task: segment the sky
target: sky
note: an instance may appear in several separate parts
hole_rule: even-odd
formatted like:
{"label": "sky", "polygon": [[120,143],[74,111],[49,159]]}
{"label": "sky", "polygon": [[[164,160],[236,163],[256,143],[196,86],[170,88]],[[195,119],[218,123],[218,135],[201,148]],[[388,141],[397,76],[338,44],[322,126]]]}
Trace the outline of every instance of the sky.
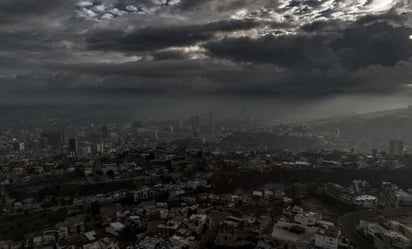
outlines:
{"label": "sky", "polygon": [[89,1],[67,0],[0,0],[0,95],[3,101],[14,101],[19,98],[31,102],[39,91],[48,93],[40,98],[60,99],[65,93],[74,92],[69,97],[75,99],[78,93],[105,96],[148,96],[157,93],[178,98],[189,96],[195,99],[199,96],[231,96],[238,101],[245,99],[283,99],[318,106],[328,100],[342,100],[346,95],[355,107],[363,103],[352,99],[371,99],[371,105],[379,106],[383,99],[390,105],[408,103],[412,88],[412,1],[408,0],[169,0],[111,0]]}

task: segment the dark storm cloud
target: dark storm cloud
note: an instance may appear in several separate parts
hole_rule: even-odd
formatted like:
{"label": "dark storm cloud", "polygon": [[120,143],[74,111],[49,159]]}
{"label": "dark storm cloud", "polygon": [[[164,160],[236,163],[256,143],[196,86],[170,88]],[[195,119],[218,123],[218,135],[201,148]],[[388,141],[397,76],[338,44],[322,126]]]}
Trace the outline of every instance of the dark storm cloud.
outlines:
{"label": "dark storm cloud", "polygon": [[[165,48],[172,46],[183,46],[210,39],[213,35],[212,32],[196,30],[189,26],[174,28],[176,27],[163,28],[145,28],[129,34],[122,34],[114,31],[109,31],[97,32],[87,39],[89,49],[96,50],[108,50],[131,51],[142,51],[155,50]],[[109,39],[114,36],[120,39]]]}
{"label": "dark storm cloud", "polygon": [[61,6],[60,1],[50,0],[2,0],[0,3],[0,13],[3,15],[17,15],[15,14],[24,15],[41,15],[47,13],[51,10]]}
{"label": "dark storm cloud", "polygon": [[[411,69],[409,61],[412,56],[412,43],[408,37],[412,32],[411,28],[400,26],[394,26],[384,21],[364,23],[363,19],[360,23],[354,23],[349,25],[335,22],[331,23],[325,22],[315,24],[311,27],[304,27],[309,33],[286,36],[269,36],[256,39],[247,37],[233,38],[225,38],[221,40],[208,42],[205,47],[213,57],[253,63],[270,63],[283,68],[290,73],[284,80],[282,85],[284,89],[303,91],[311,90],[320,91],[335,91],[342,92],[365,91],[390,92],[404,90],[404,85],[408,80],[405,67]],[[400,76],[386,79],[384,82],[375,69],[381,67],[391,74]],[[340,27],[335,30],[330,27]]]}
{"label": "dark storm cloud", "polygon": [[35,17],[40,18],[44,17],[50,14],[56,14],[57,11],[61,11],[70,6],[75,1],[69,0],[65,1],[51,0],[2,0],[0,3],[0,25],[17,23],[21,23],[27,20]]}
{"label": "dark storm cloud", "polygon": [[[219,91],[261,93],[267,91],[278,94],[295,93],[302,95],[308,92],[332,95],[339,93],[374,92],[391,93],[404,90],[405,84],[409,84],[412,52],[412,41],[408,38],[412,33],[410,12],[399,12],[396,5],[387,11],[378,11],[369,15],[364,14],[368,6],[379,6],[375,0],[364,5],[355,1],[336,1],[328,7],[324,1],[212,0],[183,0],[178,4],[163,6],[145,14],[137,14],[131,11],[126,14],[112,15],[112,20],[101,19],[104,12],[93,12],[94,5],[87,7],[88,13],[96,18],[79,18],[76,14],[76,1],[38,0],[0,0],[0,85],[14,85],[18,88],[33,85],[44,87],[87,87],[92,88],[109,87],[173,89],[192,88]],[[122,6],[143,4],[147,7],[160,5],[150,0],[141,1],[129,0],[103,0],[104,5],[110,9]],[[346,11],[346,7],[357,11]]]}
{"label": "dark storm cloud", "polygon": [[[50,68],[59,73],[59,80],[66,79],[70,75],[83,75],[95,79],[94,82],[98,82],[98,87],[118,88],[116,87],[131,88],[182,89],[202,89],[208,91],[212,90],[218,92],[222,90],[233,90],[252,91],[256,90],[263,91],[276,85],[281,86],[282,81],[287,80],[287,74],[283,74],[279,68],[273,65],[267,64],[261,64],[257,65],[245,64],[241,65],[223,60],[205,59],[201,60],[173,59],[162,61],[142,61],[119,64],[115,65],[111,64],[60,64],[50,65]],[[75,86],[78,82],[70,81],[70,86]]]}
{"label": "dark storm cloud", "polygon": [[409,59],[412,55],[412,46],[411,42],[408,38],[412,33],[412,29],[404,27],[394,27],[384,22],[380,22],[365,26],[354,26],[344,30],[341,37],[333,41],[331,46],[336,53],[341,59],[346,68],[352,68],[357,69],[369,66],[370,65],[381,65],[385,66],[390,65],[394,65],[400,61]]}
{"label": "dark storm cloud", "polygon": [[190,54],[184,53],[186,52],[169,50],[167,51],[156,51],[150,54],[153,58],[155,60],[183,60],[190,59]]}
{"label": "dark storm cloud", "polygon": [[[247,37],[222,39],[222,40],[210,42],[204,46],[215,56],[229,58],[236,60],[258,63],[271,63],[285,67],[327,67],[336,63],[340,63],[349,69],[357,69],[371,65],[393,65],[402,60],[406,60],[412,56],[412,49],[411,42],[408,38],[412,32],[412,28],[400,27],[395,27],[383,22],[379,22],[368,25],[358,25],[354,24],[344,29],[340,32],[336,30],[334,33],[306,34],[286,36],[271,36],[254,39]],[[322,31],[331,30],[328,23],[317,23]],[[303,27],[314,31],[313,27]]]}
{"label": "dark storm cloud", "polygon": [[50,48],[49,47],[50,38],[49,38],[43,34],[37,33],[36,32],[27,30],[28,31],[6,31],[0,32],[0,47],[4,52],[4,50],[13,51],[35,51],[42,50]]}
{"label": "dark storm cloud", "polygon": [[295,36],[270,36],[254,39],[248,37],[234,38],[228,38],[217,41],[213,41],[205,45],[210,52],[217,57],[229,58],[234,60],[257,63],[272,63],[284,67],[294,67],[298,68],[307,67],[318,66],[322,67],[330,64],[335,59],[327,45],[328,41],[328,37],[319,36],[297,35]]}
{"label": "dark storm cloud", "polygon": [[156,50],[169,47],[191,45],[196,43],[210,40],[214,36],[216,32],[227,32],[245,29],[251,29],[261,24],[252,20],[231,20],[229,21],[222,21],[214,22],[202,25],[165,26],[159,27],[147,27],[128,32],[112,30],[97,31],[93,33],[86,39],[89,49],[96,50],[108,50],[131,51],[141,51]]}

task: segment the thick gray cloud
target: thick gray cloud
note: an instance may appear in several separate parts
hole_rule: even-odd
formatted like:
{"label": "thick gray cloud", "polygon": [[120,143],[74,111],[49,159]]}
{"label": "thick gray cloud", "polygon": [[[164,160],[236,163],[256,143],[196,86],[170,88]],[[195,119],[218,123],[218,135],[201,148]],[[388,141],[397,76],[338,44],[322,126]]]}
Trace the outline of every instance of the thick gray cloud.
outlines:
{"label": "thick gray cloud", "polygon": [[0,0],[0,86],[4,89],[19,89],[27,87],[56,88],[152,88],[167,90],[199,89],[206,92],[268,92],[277,94],[302,96],[309,92],[311,96],[348,93],[352,94],[383,93],[390,94],[409,91],[412,51],[412,41],[409,37],[412,33],[411,2],[402,0],[393,1],[379,0],[365,2],[346,0],[303,1],[285,0],[205,0],[201,1],[187,0],[162,1],[158,0],[104,0],[97,2],[82,1],[30,0]]}
{"label": "thick gray cloud", "polygon": [[159,27],[146,27],[129,32],[125,32],[121,30],[110,30],[98,31],[90,35],[86,40],[89,49],[106,50],[135,51],[148,51],[161,49],[176,46],[183,46],[192,45],[198,42],[203,42],[212,39],[216,32],[228,32],[246,29],[251,29],[259,25],[259,23],[252,20],[246,20],[242,21],[238,20],[231,20],[229,21],[222,21],[210,23],[202,25],[167,26]]}
{"label": "thick gray cloud", "polygon": [[342,36],[331,44],[331,46],[341,58],[344,65],[348,68],[359,68],[366,67],[370,65],[394,65],[400,61],[406,60],[412,56],[412,49],[411,42],[408,38],[412,33],[412,29],[405,27],[394,27],[384,22],[376,23],[364,26],[356,26],[350,27],[343,31]]}
{"label": "thick gray cloud", "polygon": [[7,21],[6,17],[13,19],[17,19],[18,15],[19,16],[24,19],[24,15],[35,15],[40,16],[48,13],[53,10],[63,6],[59,1],[47,0],[4,0],[0,2],[0,11],[3,21]]}
{"label": "thick gray cloud", "polygon": [[[32,25],[36,23],[40,23],[47,24],[44,22],[47,18],[49,22],[53,22],[55,17],[60,17],[69,9],[75,1],[73,0],[62,1],[46,0],[2,0],[0,3],[0,28],[6,25]],[[14,26],[15,30],[19,28],[18,26]]]}
{"label": "thick gray cloud", "polygon": [[[400,62],[409,60],[412,56],[412,42],[408,38],[412,31],[412,29],[407,27],[394,27],[385,22],[379,22],[366,25],[352,24],[340,30],[336,30],[333,32],[309,33],[286,36],[271,36],[254,39],[248,37],[230,38],[210,42],[205,45],[209,52],[216,57],[228,58],[237,61],[243,61],[255,63],[272,63],[279,66],[293,71],[297,73],[309,70],[319,70],[324,73],[328,71],[326,80],[330,80],[331,70],[336,71],[335,68],[340,68],[340,73],[336,76],[342,80],[349,80],[346,78],[342,78],[342,73],[347,74],[355,74],[357,71],[370,66],[392,66],[396,70],[396,65]],[[347,86],[351,86],[351,82],[348,82]]]}
{"label": "thick gray cloud", "polygon": [[257,63],[271,63],[288,68],[323,67],[327,66],[334,61],[334,57],[327,44],[329,39],[322,36],[295,35],[293,36],[269,36],[253,39],[248,37],[232,38],[226,38],[221,40],[208,43],[205,46],[212,54],[218,57],[227,57],[239,61],[243,61]]}

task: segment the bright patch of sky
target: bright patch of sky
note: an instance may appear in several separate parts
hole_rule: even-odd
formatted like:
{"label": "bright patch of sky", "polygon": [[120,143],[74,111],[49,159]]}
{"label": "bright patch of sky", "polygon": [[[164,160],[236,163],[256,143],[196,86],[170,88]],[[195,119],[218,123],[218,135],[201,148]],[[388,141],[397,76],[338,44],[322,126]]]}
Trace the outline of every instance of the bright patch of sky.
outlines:
{"label": "bright patch of sky", "polygon": [[76,4],[75,9],[76,17],[89,20],[104,20],[113,19],[124,15],[133,14],[153,14],[162,9],[171,6],[179,4],[181,0],[152,0],[151,4],[126,5],[118,2],[113,2],[109,0],[107,1],[81,1]]}
{"label": "bright patch of sky", "polygon": [[[387,0],[358,0],[360,1],[349,0],[280,0],[278,6],[269,8],[262,7],[262,8],[253,10],[243,9],[230,17],[233,19],[253,19],[277,22],[286,22],[291,25],[292,29],[287,32],[294,32],[300,26],[318,21],[327,20],[354,21],[364,16],[374,14],[381,14],[389,11],[394,8],[399,1]],[[265,30],[261,34],[272,34],[276,35],[276,33]],[[397,8],[396,11],[405,11],[405,9]]]}

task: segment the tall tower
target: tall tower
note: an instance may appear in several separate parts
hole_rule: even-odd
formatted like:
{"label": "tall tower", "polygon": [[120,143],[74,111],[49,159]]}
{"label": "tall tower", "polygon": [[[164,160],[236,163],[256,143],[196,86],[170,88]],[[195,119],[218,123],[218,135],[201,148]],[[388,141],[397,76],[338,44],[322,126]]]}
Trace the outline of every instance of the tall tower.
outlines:
{"label": "tall tower", "polygon": [[69,139],[69,152],[77,155],[79,151],[78,145],[78,141],[77,138],[73,138]]}
{"label": "tall tower", "polygon": [[109,136],[109,129],[107,125],[104,125],[102,128],[102,137],[104,138],[108,138]]}
{"label": "tall tower", "polygon": [[62,129],[61,132],[61,140],[62,144],[63,144],[67,145],[69,141],[69,135],[67,129]]}

